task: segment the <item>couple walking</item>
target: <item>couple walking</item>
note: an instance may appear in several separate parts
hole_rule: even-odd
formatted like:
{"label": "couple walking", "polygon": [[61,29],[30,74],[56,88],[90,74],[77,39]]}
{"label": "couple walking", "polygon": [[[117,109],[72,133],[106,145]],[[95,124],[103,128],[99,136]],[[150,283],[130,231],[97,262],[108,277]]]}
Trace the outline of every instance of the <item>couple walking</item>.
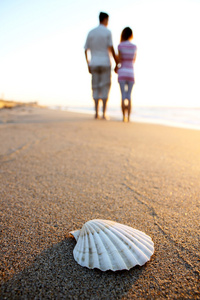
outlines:
{"label": "couple walking", "polygon": [[[111,70],[110,55],[112,55],[116,63],[115,72],[118,73],[118,80],[120,87],[122,99],[121,105],[123,116],[123,122],[126,118],[126,111],[128,122],[130,118],[131,108],[131,94],[134,83],[134,70],[133,65],[135,61],[137,49],[135,45],[130,42],[133,38],[133,34],[131,28],[128,27],[124,28],[121,34],[121,40],[118,46],[118,55],[115,54],[112,42],[112,36],[110,30],[107,29],[109,19],[109,15],[103,12],[101,12],[99,16],[99,26],[90,31],[87,37],[85,45],[85,55],[88,66],[88,70],[92,76],[92,85],[93,97],[95,104],[95,118],[98,119],[99,101],[101,99],[103,103],[103,119],[106,119],[106,108],[111,82]],[[88,50],[91,54],[91,59],[89,59]]]}

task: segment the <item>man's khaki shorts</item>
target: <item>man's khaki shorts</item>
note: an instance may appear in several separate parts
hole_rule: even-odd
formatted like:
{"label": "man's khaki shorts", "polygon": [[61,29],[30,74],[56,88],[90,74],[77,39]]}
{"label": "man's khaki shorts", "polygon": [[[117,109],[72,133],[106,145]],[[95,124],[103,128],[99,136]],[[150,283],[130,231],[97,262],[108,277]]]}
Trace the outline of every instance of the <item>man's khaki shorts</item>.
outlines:
{"label": "man's khaki shorts", "polygon": [[91,66],[90,69],[91,69],[92,77],[92,86],[93,96],[94,100],[103,99],[101,100],[106,100],[108,97],[109,92],[111,83],[111,67],[109,66]]}

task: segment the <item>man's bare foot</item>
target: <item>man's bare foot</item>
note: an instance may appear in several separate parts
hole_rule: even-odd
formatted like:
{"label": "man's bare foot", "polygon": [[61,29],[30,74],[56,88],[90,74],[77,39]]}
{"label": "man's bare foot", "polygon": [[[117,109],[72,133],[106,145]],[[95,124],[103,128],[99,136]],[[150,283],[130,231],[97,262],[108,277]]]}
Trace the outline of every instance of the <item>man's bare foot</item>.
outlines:
{"label": "man's bare foot", "polygon": [[108,120],[106,121],[110,120],[110,118],[106,116],[103,116],[102,119],[104,120]]}

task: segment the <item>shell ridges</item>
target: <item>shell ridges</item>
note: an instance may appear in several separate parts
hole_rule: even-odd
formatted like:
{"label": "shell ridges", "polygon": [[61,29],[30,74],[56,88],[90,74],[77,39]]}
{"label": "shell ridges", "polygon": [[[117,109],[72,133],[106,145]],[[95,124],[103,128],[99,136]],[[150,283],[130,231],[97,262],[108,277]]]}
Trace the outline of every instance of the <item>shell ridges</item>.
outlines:
{"label": "shell ridges", "polygon": [[141,266],[149,260],[154,251],[154,244],[151,238],[143,232],[126,225],[121,224],[113,221],[98,219],[87,221],[80,230],[70,232],[76,239],[77,243],[73,251],[74,259],[82,266],[90,268],[97,268],[103,271],[110,270],[116,271],[119,270],[128,270],[137,265]]}

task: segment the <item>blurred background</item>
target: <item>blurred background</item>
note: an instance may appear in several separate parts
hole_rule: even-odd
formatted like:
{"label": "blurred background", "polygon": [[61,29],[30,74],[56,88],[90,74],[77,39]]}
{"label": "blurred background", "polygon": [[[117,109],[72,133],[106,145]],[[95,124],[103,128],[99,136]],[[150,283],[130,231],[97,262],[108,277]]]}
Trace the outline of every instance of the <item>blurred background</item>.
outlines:
{"label": "blurred background", "polygon": [[[200,21],[199,15],[200,9],[200,1],[196,0],[109,0],[66,0],[0,0],[0,99],[23,101],[36,101],[40,104],[47,105],[82,107],[93,107],[91,92],[90,74],[88,73],[84,55],[84,44],[89,30],[99,25],[98,16],[100,11],[106,11],[110,16],[108,28],[112,31],[114,47],[117,51],[121,32],[124,27],[129,26],[133,29],[134,37],[133,43],[137,44],[138,52],[135,67],[136,84],[133,89],[133,97],[134,105],[141,106],[200,107],[200,91],[199,87],[200,77],[199,73],[200,67],[200,41],[199,37]],[[112,71],[112,84],[109,102],[109,107],[120,107],[120,94],[116,74]],[[114,70],[114,61],[112,66]]]}

